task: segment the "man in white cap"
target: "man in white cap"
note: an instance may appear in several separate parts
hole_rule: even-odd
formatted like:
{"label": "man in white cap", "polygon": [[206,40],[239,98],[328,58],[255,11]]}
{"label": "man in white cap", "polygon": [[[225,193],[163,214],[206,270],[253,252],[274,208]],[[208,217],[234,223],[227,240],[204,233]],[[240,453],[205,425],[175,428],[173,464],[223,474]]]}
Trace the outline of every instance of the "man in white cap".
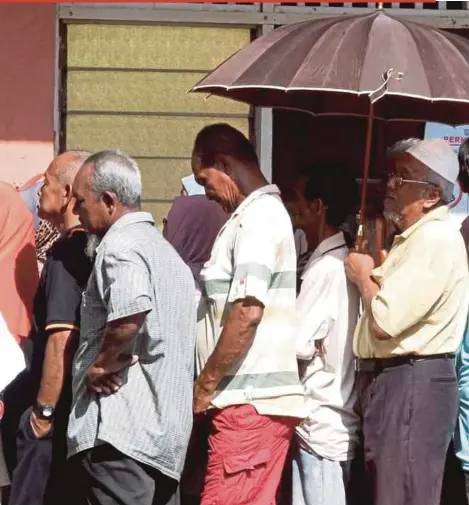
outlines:
{"label": "man in white cap", "polygon": [[468,310],[469,279],[466,250],[457,226],[450,220],[448,206],[458,174],[458,161],[450,146],[441,139],[424,140],[410,139],[396,144],[390,151],[392,169],[389,174],[384,205],[386,219],[391,220],[400,232],[395,238],[388,256],[381,267],[374,269],[373,260],[368,255],[351,253],[346,260],[346,273],[360,290],[364,309],[354,336],[354,351],[358,376],[360,406],[362,415],[366,465],[373,489],[374,505],[439,505],[446,453],[454,430],[458,412],[458,387],[453,359],[462,338]]}

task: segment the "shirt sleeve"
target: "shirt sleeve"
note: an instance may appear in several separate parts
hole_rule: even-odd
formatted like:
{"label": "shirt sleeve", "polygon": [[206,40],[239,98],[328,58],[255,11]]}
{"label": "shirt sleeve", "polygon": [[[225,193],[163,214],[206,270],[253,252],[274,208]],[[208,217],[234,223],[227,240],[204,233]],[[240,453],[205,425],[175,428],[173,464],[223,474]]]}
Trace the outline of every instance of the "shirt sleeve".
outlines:
{"label": "shirt sleeve", "polygon": [[313,358],[316,353],[315,341],[324,340],[337,320],[338,303],[337,302],[337,288],[334,290],[334,278],[326,272],[322,273],[315,269],[302,283],[300,293],[297,299],[297,341],[296,348],[297,358],[303,360],[309,360]]}
{"label": "shirt sleeve", "polygon": [[152,310],[151,298],[151,285],[148,271],[142,258],[136,251],[106,251],[103,262],[103,299],[108,309],[107,323],[137,314],[148,312]]}
{"label": "shirt sleeve", "polygon": [[397,337],[426,317],[444,293],[453,268],[452,262],[448,260],[443,247],[436,249],[435,244],[428,243],[423,236],[418,250],[412,251],[385,277],[380,290],[373,300],[371,306],[373,318],[381,329],[392,337]]}
{"label": "shirt sleeve", "polygon": [[80,308],[82,296],[82,290],[76,277],[72,265],[67,265],[63,260],[52,260],[47,269],[45,283],[46,307],[46,331],[80,330]]}
{"label": "shirt sleeve", "polygon": [[[276,259],[280,252],[282,237],[275,228],[275,224],[266,219],[260,219],[251,213],[240,225],[235,241],[233,256],[234,273],[228,296],[228,302],[230,303],[250,297],[255,299],[265,306],[267,302],[268,291],[272,283],[276,264]],[[293,240],[293,231],[291,239]]]}

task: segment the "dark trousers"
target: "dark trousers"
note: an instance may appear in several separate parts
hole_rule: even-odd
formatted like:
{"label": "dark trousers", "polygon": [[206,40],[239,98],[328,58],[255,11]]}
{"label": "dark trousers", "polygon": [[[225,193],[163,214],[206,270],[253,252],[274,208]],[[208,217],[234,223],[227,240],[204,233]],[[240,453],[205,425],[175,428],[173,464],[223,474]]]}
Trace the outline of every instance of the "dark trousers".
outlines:
{"label": "dark trousers", "polygon": [[12,475],[12,479],[9,505],[63,505],[67,502],[69,494],[69,485],[66,480],[66,444],[67,412],[64,412],[64,420],[58,411],[53,428],[49,434],[38,439],[32,430],[29,420],[31,409],[27,409],[20,420],[16,444],[17,451],[16,466]]}
{"label": "dark trousers", "polygon": [[359,397],[363,420],[364,450],[367,473],[371,481],[374,505],[439,505],[447,451],[456,423],[458,412],[458,386],[453,360],[442,358],[414,362],[384,369],[381,373],[359,372],[358,377]]}
{"label": "dark trousers", "polygon": [[466,498],[468,504],[469,502],[469,472],[464,472],[465,484],[466,494]]}
{"label": "dark trousers", "polygon": [[453,443],[451,443],[447,454],[443,483],[441,505],[469,505],[466,495],[466,490],[465,475],[460,461],[456,456]]}
{"label": "dark trousers", "polygon": [[29,375],[24,371],[7,387],[3,393],[3,399],[5,406],[5,410],[0,427],[2,439],[4,455],[8,471],[11,475],[16,466],[17,458],[17,434],[21,418],[26,409],[31,406],[35,398]]}
{"label": "dark trousers", "polygon": [[81,505],[179,505],[179,497],[178,482],[155,469],[126,456],[109,444],[103,444],[72,457],[69,469],[75,477],[74,501],[69,500],[66,504]]}

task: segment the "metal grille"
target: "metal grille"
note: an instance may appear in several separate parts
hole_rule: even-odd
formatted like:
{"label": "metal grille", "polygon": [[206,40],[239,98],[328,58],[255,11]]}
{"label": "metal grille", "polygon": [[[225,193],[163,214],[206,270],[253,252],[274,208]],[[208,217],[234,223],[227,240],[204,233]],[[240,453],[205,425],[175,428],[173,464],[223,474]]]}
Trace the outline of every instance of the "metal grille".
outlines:
{"label": "metal grille", "polygon": [[[376,9],[377,3],[366,3],[362,2],[358,3],[328,2],[330,3],[301,3],[283,2],[274,4],[274,12],[284,13],[293,12],[299,13],[302,12],[317,12],[317,8],[322,9],[327,8],[331,10],[336,9],[354,11],[357,9]],[[434,3],[383,3],[383,9],[412,9],[435,10],[465,10],[469,9],[469,2],[461,2],[463,1],[451,2],[439,1]]]}

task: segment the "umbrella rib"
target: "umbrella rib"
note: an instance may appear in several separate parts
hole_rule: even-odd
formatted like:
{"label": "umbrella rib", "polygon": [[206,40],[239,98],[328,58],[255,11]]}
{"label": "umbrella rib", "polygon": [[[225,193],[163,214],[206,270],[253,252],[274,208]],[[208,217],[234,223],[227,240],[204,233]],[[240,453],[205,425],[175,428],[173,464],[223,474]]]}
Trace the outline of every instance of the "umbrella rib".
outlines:
{"label": "umbrella rib", "polygon": [[[461,56],[461,51],[443,34],[439,32],[441,30],[433,29],[434,36],[436,36],[447,46],[453,48],[453,52],[459,56],[461,61],[464,62],[465,66],[468,67],[468,73],[469,71],[469,62]],[[427,69],[421,57],[423,73],[424,73],[427,82],[429,93],[429,99],[432,101],[439,98],[432,95],[434,95],[431,83],[433,81],[428,77]],[[444,67],[443,68],[448,76],[450,74],[448,66],[448,61],[443,58],[439,57],[438,60],[438,68]],[[418,49],[420,46],[416,37],[411,28],[410,30],[406,22],[402,22],[415,44]],[[422,33],[427,41],[427,31],[422,29]],[[445,97],[440,97],[443,99],[448,99]],[[445,72],[439,72],[442,74]]]}
{"label": "umbrella rib", "polygon": [[[333,64],[345,41],[347,33],[358,23],[363,20],[363,16],[354,16],[349,25],[345,30],[344,34],[334,51],[331,59],[331,63],[327,66],[330,67],[324,77],[323,82],[327,82],[331,73]],[[303,69],[305,65],[306,61],[310,60],[309,56],[316,45],[321,41],[327,36],[328,30],[320,36],[311,49],[308,53],[302,64],[296,72],[290,81],[289,88],[294,86],[290,86],[297,76]],[[357,92],[357,89],[352,91]]]}
{"label": "umbrella rib", "polygon": [[[293,29],[289,32],[289,36],[290,35],[294,34],[302,29],[306,25],[311,21],[307,20],[300,23]],[[260,58],[264,56],[268,51],[275,50],[275,44],[270,46],[267,51],[261,54],[259,56],[255,61],[257,62]],[[332,20],[329,18],[325,18],[322,22],[326,25],[329,23],[333,24],[336,19]],[[273,70],[277,69],[281,64],[282,60],[279,60]],[[292,43],[291,52],[295,52],[295,48]],[[285,91],[288,91],[289,85],[284,85]],[[324,33],[326,33],[330,26],[328,26]],[[269,76],[269,72],[266,72],[265,76]],[[289,53],[285,55],[283,59],[288,56]],[[243,73],[238,79],[242,77],[245,74]],[[280,40],[275,42],[283,41],[283,39],[279,39]],[[306,56],[306,58],[309,53],[309,49]],[[323,33],[320,38],[324,35]],[[252,66],[254,62],[250,65]],[[291,78],[290,84],[292,80]]]}

